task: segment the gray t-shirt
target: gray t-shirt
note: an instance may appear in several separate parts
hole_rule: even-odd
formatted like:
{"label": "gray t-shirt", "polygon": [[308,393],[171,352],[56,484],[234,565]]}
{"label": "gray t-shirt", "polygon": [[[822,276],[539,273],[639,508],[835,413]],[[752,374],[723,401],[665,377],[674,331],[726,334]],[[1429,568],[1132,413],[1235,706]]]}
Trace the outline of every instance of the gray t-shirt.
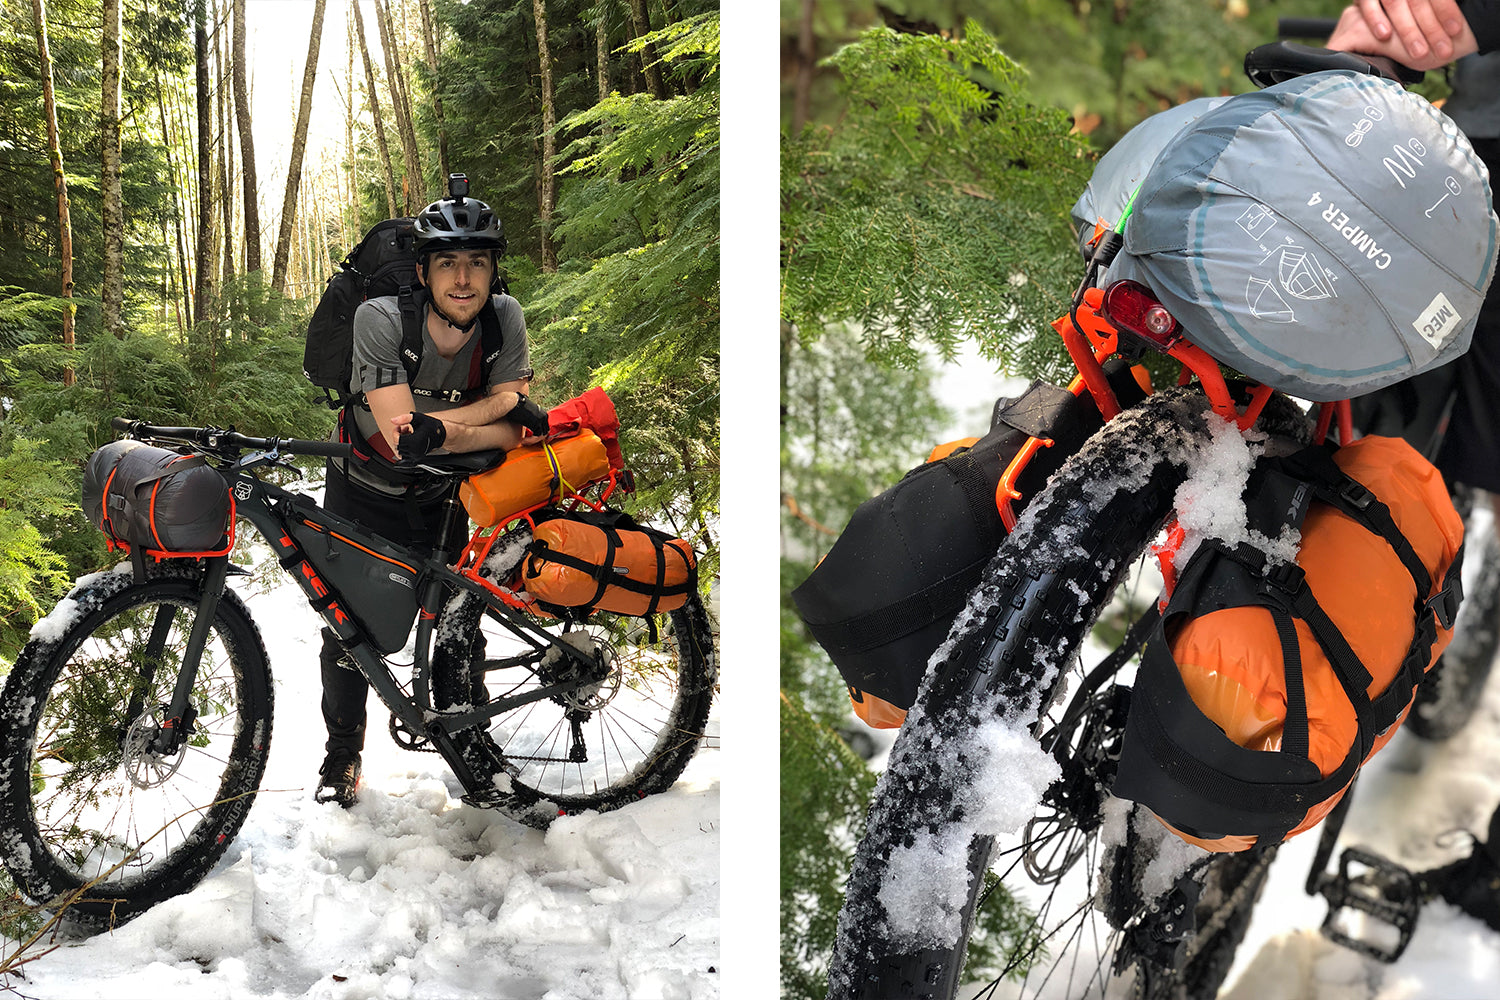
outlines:
{"label": "gray t-shirt", "polygon": [[[354,315],[351,390],[355,394],[409,381],[400,354],[402,326],[397,297],[393,296],[372,298],[359,306]],[[428,307],[424,306],[422,325],[423,343],[421,362],[412,385],[428,390],[465,389],[481,342],[481,324],[475,324],[468,339],[450,360],[441,356],[426,327]],[[498,294],[491,296],[502,333],[501,352],[490,371],[484,388],[531,376],[526,328],[521,305],[510,295]],[[350,463],[350,476],[364,485],[390,494],[403,492],[356,463]],[[359,431],[368,441],[380,431],[369,409],[356,404],[350,408]],[[413,395],[416,411],[429,414],[463,405],[433,396]]]}

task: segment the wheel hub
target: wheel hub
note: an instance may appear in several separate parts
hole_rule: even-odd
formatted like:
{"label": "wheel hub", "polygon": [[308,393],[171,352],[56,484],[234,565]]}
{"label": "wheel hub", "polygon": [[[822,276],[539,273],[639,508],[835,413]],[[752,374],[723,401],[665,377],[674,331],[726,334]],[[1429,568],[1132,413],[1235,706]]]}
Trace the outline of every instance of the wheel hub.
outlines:
{"label": "wheel hub", "polygon": [[186,741],[178,741],[175,753],[163,754],[152,748],[158,744],[163,728],[161,720],[166,711],[163,705],[143,711],[130,725],[125,734],[122,747],[123,762],[129,782],[138,789],[151,789],[166,783],[176,774],[185,757]]}

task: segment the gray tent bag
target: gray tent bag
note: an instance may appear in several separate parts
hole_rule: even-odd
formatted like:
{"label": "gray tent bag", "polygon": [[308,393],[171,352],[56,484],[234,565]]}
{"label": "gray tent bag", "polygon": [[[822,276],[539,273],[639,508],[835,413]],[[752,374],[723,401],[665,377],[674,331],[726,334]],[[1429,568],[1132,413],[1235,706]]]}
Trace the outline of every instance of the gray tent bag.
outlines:
{"label": "gray tent bag", "polygon": [[85,467],[82,488],[83,509],[92,522],[113,540],[154,550],[181,553],[203,553],[222,547],[229,522],[230,502],[225,478],[200,456],[189,456],[127,439],[102,446],[91,455]]}
{"label": "gray tent bag", "polygon": [[1146,173],[1125,222],[1123,250],[1110,267],[1105,283],[1130,278],[1150,288],[1179,322],[1187,339],[1245,375],[1308,400],[1325,401],[1361,395],[1450,361],[1466,351],[1495,265],[1497,225],[1486,168],[1453,122],[1420,97],[1380,78],[1339,71],[1313,74],[1229,100],[1192,120],[1172,136]]}
{"label": "gray tent bag", "polygon": [[1150,116],[1129,130],[1100,158],[1090,179],[1070,212],[1084,257],[1091,256],[1093,238],[1098,224],[1107,230],[1115,229],[1129,206],[1132,196],[1161,152],[1183,128],[1230,99],[1226,97],[1206,97],[1189,101]]}

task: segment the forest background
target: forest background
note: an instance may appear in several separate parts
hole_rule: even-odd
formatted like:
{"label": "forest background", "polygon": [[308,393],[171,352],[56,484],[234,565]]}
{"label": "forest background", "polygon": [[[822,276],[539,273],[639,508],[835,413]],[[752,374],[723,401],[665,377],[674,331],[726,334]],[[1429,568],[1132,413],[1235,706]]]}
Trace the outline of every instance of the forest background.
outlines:
{"label": "forest background", "polygon": [[[964,434],[984,434],[991,400],[940,398],[939,368],[960,358],[1005,375],[1066,382],[1064,353],[1049,323],[1064,312],[1082,269],[1068,214],[1101,154],[1141,119],[1188,100],[1253,90],[1242,69],[1245,52],[1276,37],[1279,17],[1335,17],[1346,4],[1330,0],[783,0],[781,7],[781,804],[781,992],[787,998],[823,997],[843,883],[877,776],[850,744],[869,755],[877,743],[854,716],[838,673],[804,629],[788,596],[828,550],[858,504],[896,483],[963,417],[977,421]],[[990,906],[969,949],[969,981],[989,979],[1002,964],[1008,907]],[[1431,73],[1418,91],[1436,101],[1447,91],[1442,73]]]}
{"label": "forest background", "polygon": [[[112,436],[108,420],[117,414],[168,424],[233,426],[249,434],[324,438],[335,419],[300,370],[306,319],[337,264],[375,221],[413,214],[444,193],[447,173],[467,173],[475,196],[494,206],[510,241],[502,266],[527,315],[537,399],[549,406],[598,384],[614,397],[623,423],[622,445],[642,487],[633,505],[644,518],[677,531],[704,553],[702,580],[717,575],[719,543],[719,12],[710,0],[85,0],[0,0],[0,671],[74,578],[109,561],[101,539],[78,505],[82,461]],[[252,118],[256,87],[285,88],[286,106]],[[330,137],[309,156],[309,131]]]}

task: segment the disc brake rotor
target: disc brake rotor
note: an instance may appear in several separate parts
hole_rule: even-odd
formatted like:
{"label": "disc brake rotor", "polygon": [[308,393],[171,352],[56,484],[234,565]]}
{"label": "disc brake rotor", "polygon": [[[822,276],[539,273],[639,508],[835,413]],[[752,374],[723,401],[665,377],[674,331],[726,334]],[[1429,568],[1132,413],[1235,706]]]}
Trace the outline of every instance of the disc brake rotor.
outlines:
{"label": "disc brake rotor", "polygon": [[174,755],[163,755],[150,748],[162,729],[159,708],[147,708],[132,722],[125,735],[122,747],[123,762],[129,782],[138,789],[151,789],[166,783],[176,774],[186,755],[186,742],[182,743]]}

